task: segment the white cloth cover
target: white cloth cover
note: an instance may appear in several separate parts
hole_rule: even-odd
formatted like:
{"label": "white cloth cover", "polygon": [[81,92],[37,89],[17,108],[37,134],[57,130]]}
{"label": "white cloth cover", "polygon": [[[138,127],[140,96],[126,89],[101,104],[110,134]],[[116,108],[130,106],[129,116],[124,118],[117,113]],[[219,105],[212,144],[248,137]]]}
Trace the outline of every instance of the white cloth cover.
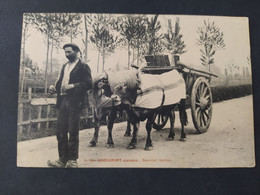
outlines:
{"label": "white cloth cover", "polygon": [[[139,74],[141,84],[140,86],[141,90],[138,94],[137,99],[133,107],[138,107],[142,108],[153,109],[157,108],[162,105],[170,105],[178,103],[182,99],[186,99],[186,92],[185,83],[183,78],[178,71],[174,70],[158,75],[146,74]],[[163,103],[163,94],[165,94],[165,98]]]}

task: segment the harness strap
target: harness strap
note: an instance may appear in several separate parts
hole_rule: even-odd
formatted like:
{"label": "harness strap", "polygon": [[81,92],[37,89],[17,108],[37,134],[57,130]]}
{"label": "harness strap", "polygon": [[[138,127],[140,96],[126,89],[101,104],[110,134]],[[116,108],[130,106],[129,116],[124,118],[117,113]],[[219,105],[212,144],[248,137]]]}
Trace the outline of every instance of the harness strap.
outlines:
{"label": "harness strap", "polygon": [[162,89],[163,93],[162,100],[160,107],[162,107],[165,101],[165,93],[164,89]]}
{"label": "harness strap", "polygon": [[113,98],[111,98],[112,102],[112,108],[115,106],[115,102]]}

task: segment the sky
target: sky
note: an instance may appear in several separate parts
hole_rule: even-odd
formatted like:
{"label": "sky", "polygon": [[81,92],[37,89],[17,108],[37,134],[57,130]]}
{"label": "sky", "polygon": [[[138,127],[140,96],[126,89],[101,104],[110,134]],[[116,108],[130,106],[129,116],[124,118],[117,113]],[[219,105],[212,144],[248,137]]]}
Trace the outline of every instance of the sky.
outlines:
{"label": "sky", "polygon": [[[215,24],[224,34],[225,49],[219,50],[218,49],[214,57],[215,61],[215,66],[219,68],[223,74],[225,68],[228,64],[233,63],[237,66],[242,67],[248,67],[247,57],[250,57],[250,43],[248,18],[244,17],[234,17],[212,16],[202,16],[180,15],[159,15],[158,19],[162,25],[161,32],[167,32],[167,20],[172,19],[172,25],[174,26],[176,18],[180,17],[180,32],[183,36],[183,40],[185,43],[187,52],[180,56],[180,61],[185,64],[200,69],[204,69],[200,61],[200,50],[202,47],[197,44],[197,40],[198,36],[197,29],[204,25],[204,20],[212,22],[214,21]],[[27,40],[26,45],[26,54],[44,70],[45,65],[47,49],[45,38],[41,33],[30,27],[30,36]],[[120,48],[115,50],[114,54],[110,55],[106,60],[106,69],[114,68],[117,64],[121,67],[127,67],[127,49]],[[89,60],[88,64],[95,74],[97,67],[97,50],[93,47],[89,47],[88,56]],[[67,61],[62,48],[54,51],[53,57],[58,59],[60,66]],[[82,50],[84,47],[82,40],[85,35],[83,35],[75,39],[73,42],[79,45]],[[61,45],[71,41],[67,38]],[[101,66],[101,60],[100,62],[100,68]]]}

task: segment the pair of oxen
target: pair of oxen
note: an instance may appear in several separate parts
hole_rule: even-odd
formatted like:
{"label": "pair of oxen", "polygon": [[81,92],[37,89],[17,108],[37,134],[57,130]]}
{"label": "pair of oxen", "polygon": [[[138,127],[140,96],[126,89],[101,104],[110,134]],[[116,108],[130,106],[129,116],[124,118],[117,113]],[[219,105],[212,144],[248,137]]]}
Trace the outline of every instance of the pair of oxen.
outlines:
{"label": "pair of oxen", "polygon": [[140,88],[142,81],[139,76],[140,72],[136,70],[127,70],[129,71],[108,72],[98,76],[93,79],[93,88],[88,93],[90,105],[94,106],[94,118],[95,130],[94,135],[89,145],[93,147],[98,143],[98,137],[100,126],[100,122],[108,116],[108,121],[107,125],[108,131],[107,147],[114,147],[114,144],[112,136],[112,131],[114,122],[117,116],[117,112],[125,110],[127,114],[127,124],[125,136],[131,136],[131,123],[133,127],[132,139],[127,148],[132,149],[136,148],[137,140],[137,133],[139,129],[140,122],[147,119],[146,123],[147,137],[145,146],[145,150],[150,150],[153,148],[151,134],[153,123],[158,113],[169,116],[170,122],[170,131],[167,140],[174,140],[175,133],[174,132],[174,126],[175,118],[174,107],[178,106],[180,116],[181,128],[181,132],[180,141],[184,141],[186,137],[184,130],[184,127],[187,123],[187,115],[185,109],[185,99],[182,99],[177,103],[164,106],[163,103],[159,106],[152,109],[135,106],[138,96],[143,95]]}

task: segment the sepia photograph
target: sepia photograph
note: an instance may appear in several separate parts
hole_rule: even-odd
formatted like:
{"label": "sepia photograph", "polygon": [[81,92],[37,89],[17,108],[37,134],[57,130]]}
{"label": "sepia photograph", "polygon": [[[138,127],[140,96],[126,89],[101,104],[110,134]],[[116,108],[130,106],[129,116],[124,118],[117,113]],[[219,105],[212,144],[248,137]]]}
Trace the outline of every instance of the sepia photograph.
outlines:
{"label": "sepia photograph", "polygon": [[187,15],[145,14],[67,13],[24,13],[21,38],[17,119],[17,167],[40,168],[251,168],[255,167],[255,157],[252,76],[249,21],[248,17]]}

